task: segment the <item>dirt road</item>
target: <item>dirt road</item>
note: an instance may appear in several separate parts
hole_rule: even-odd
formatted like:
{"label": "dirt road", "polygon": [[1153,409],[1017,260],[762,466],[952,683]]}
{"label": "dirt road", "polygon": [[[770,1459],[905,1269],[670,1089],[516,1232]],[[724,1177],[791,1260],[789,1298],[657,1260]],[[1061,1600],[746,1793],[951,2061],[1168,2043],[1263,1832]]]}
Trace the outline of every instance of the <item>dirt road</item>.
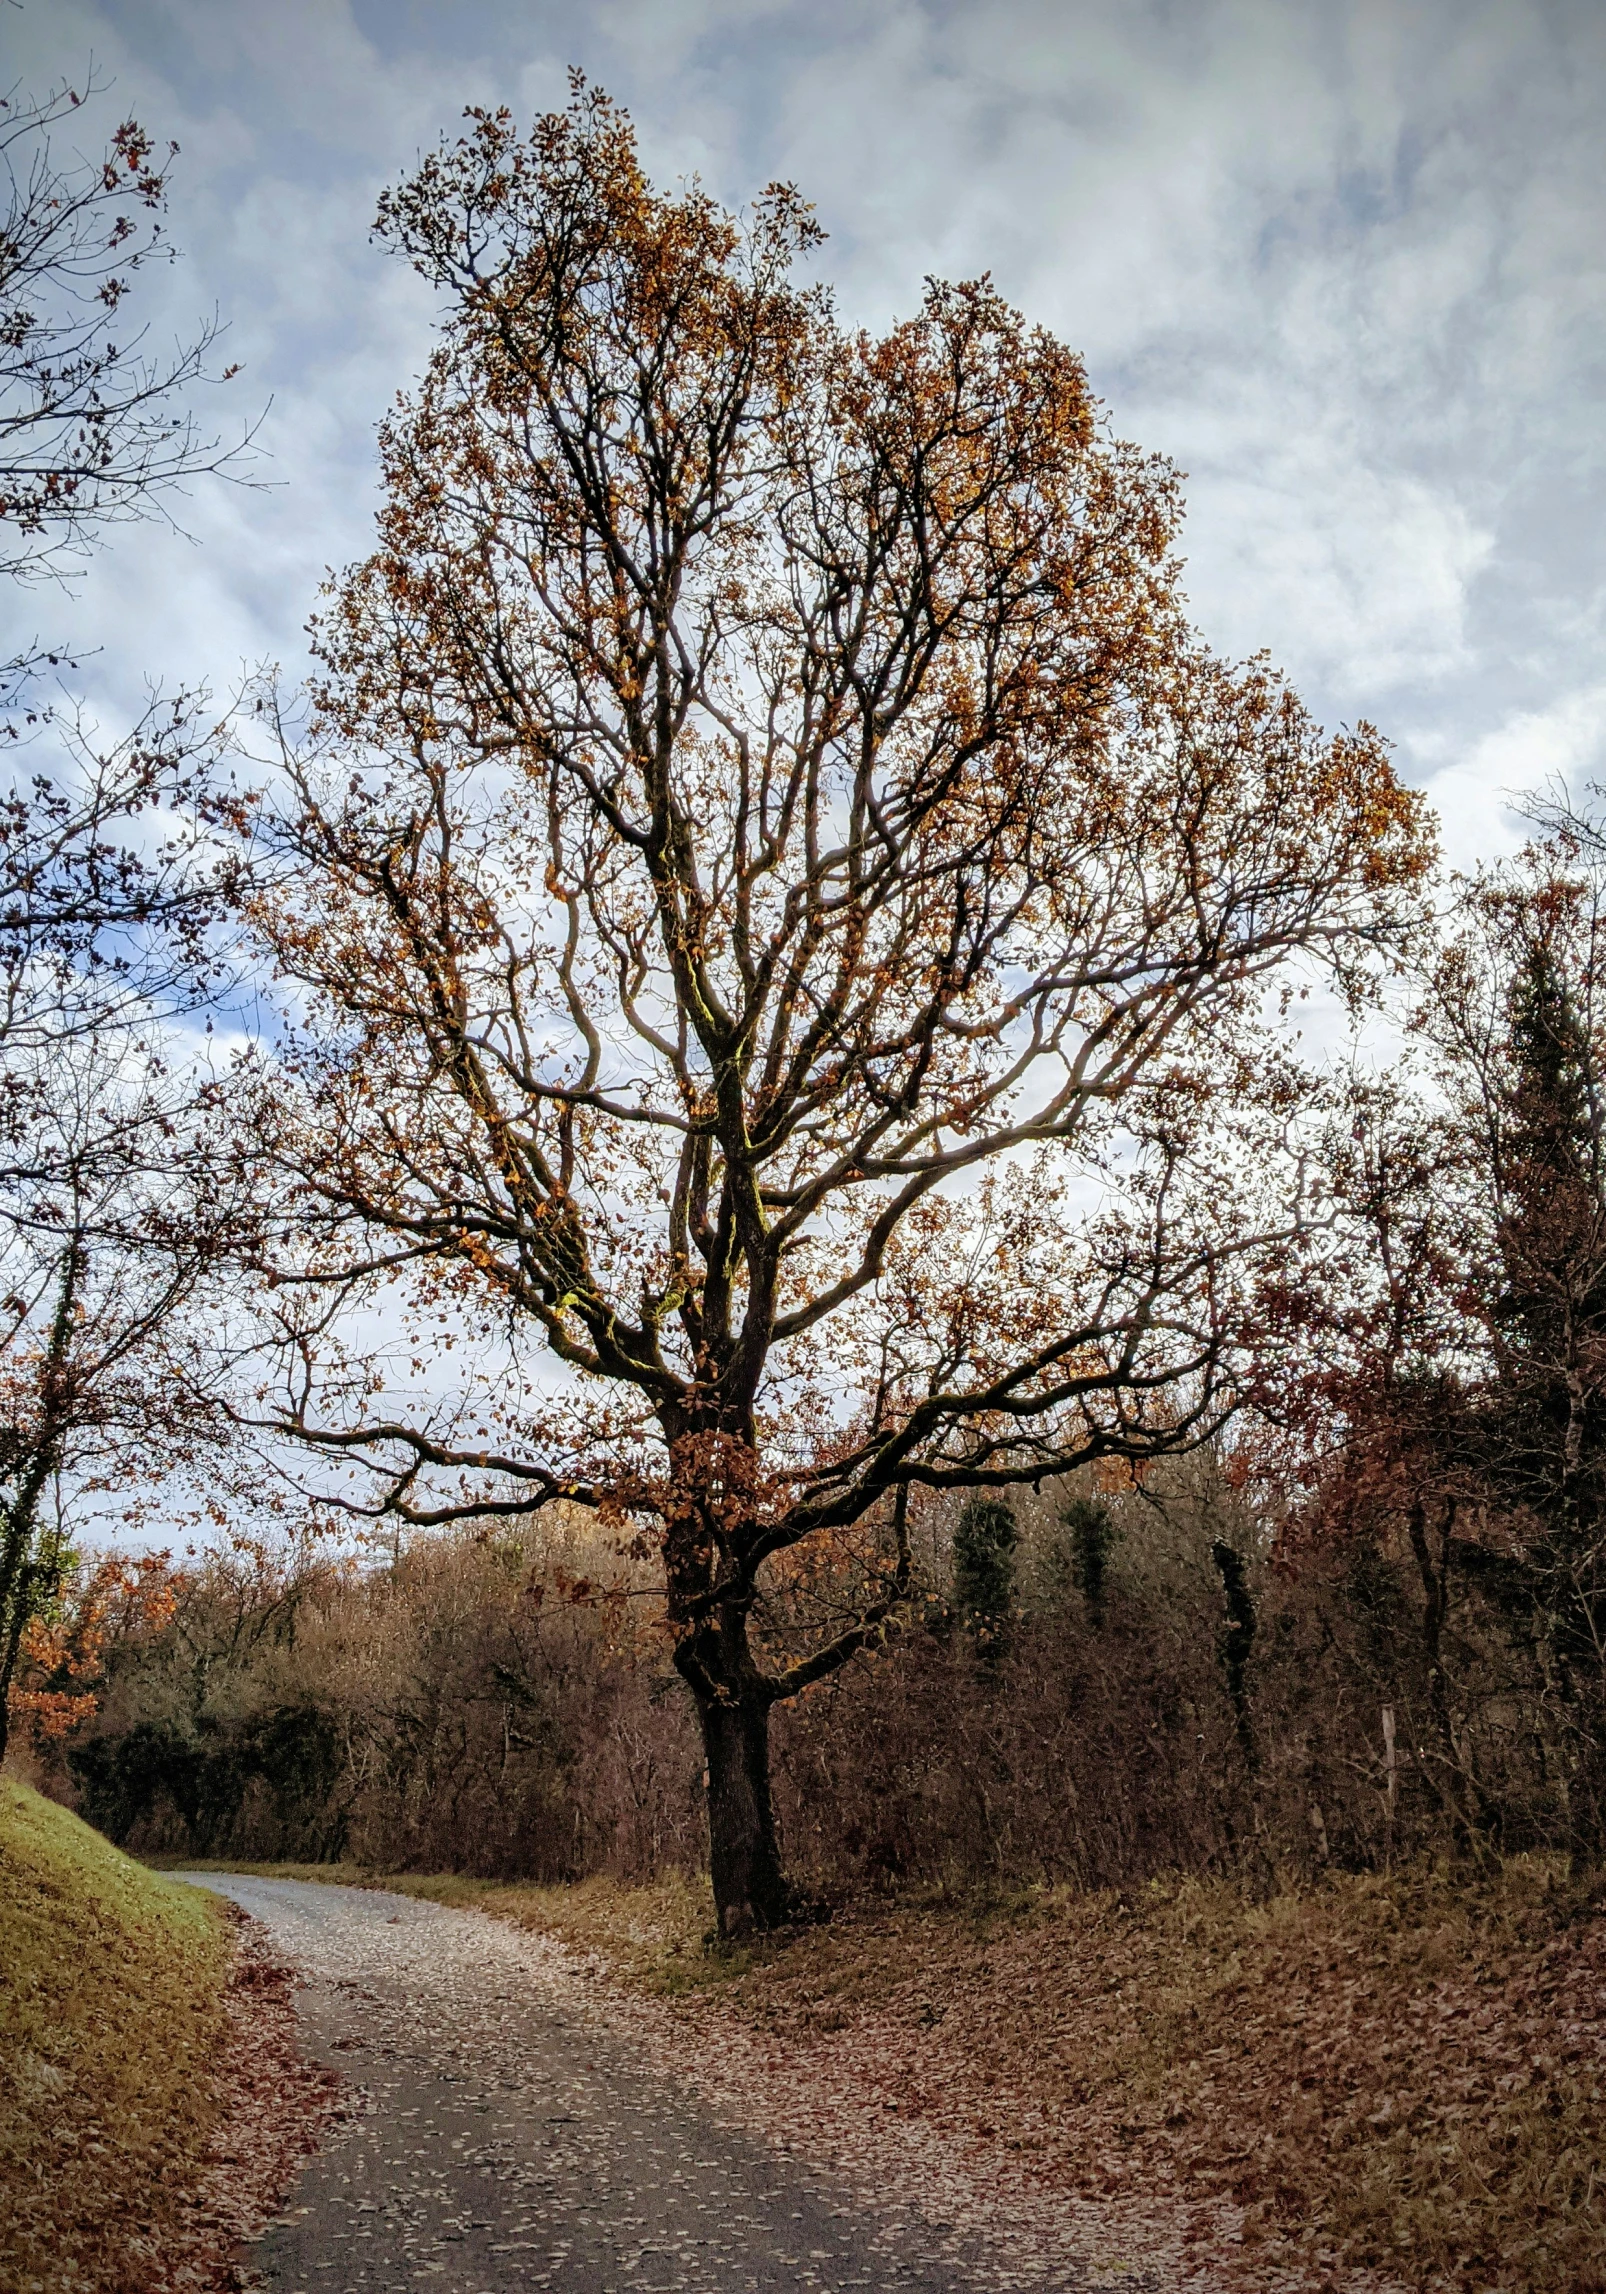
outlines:
{"label": "dirt road", "polygon": [[632,2021],[631,2003],[612,1998],[556,1946],[480,1917],[378,1892],[212,1874],[201,1878],[265,1924],[305,1979],[299,1999],[309,2051],[341,2067],[358,2091],[356,2110],[331,2136],[250,2256],[265,2288],[372,2294],[439,2288],[441,2294],[505,2294],[550,2286],[556,2294],[661,2294],[685,2290],[884,2289],[902,2294],[1002,2294],[1003,2289],[1123,2288],[1134,2294],[1169,2294],[1177,2279],[1114,2257],[1106,2268],[1043,2241],[1039,2225],[952,2221],[887,2190],[884,2178],[820,2166],[708,2102]]}

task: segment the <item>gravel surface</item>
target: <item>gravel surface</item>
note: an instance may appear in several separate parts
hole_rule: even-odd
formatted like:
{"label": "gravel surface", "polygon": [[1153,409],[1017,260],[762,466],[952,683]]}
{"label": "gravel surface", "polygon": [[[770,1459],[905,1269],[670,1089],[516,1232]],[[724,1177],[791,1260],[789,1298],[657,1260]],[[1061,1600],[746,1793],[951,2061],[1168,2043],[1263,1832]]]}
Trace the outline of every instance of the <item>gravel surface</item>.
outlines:
{"label": "gravel surface", "polygon": [[1141,2236],[1097,2207],[1011,2185],[993,2158],[958,2159],[916,2128],[881,2125],[861,2101],[837,2097],[825,2111],[791,2064],[719,2016],[695,2025],[688,2011],[610,1991],[601,1968],[552,1942],[484,1918],[376,1891],[214,1874],[192,1876],[261,1921],[303,1977],[298,2001],[307,2053],[344,2071],[357,2096],[248,2258],[262,2288],[501,2294],[550,2286],[559,2294],[667,2294],[668,2289],[884,2289],[902,2294],[1000,2294],[1003,2289],[1117,2289],[1133,2294],[1176,2294],[1213,2283],[1184,2253],[1179,2225],[1156,2218]]}

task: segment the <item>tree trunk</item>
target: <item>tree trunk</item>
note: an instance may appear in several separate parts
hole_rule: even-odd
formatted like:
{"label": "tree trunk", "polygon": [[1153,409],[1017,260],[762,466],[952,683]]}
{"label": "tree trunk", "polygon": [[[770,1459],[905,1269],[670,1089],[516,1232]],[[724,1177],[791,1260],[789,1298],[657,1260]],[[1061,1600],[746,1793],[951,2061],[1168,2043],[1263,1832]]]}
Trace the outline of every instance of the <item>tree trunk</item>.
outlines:
{"label": "tree trunk", "polygon": [[696,1699],[704,1746],[711,1877],[719,1935],[727,1940],[787,1924],[795,1907],[783,1873],[771,1799],[769,1764],[770,1691],[748,1654],[744,1616],[728,1611],[680,1646],[676,1660]]}
{"label": "tree trunk", "polygon": [[25,1530],[18,1528],[14,1516],[8,1523],[8,1530],[0,1556],[0,1761],[4,1760],[9,1743],[9,1699],[21,1640],[28,1618],[28,1545],[32,1527],[31,1518]]}
{"label": "tree trunk", "polygon": [[792,1899],[782,1871],[770,1791],[767,1698],[750,1693],[724,1699],[698,1698],[705,1752],[711,1876],[719,1934],[726,1940],[784,1925],[791,1915]]}

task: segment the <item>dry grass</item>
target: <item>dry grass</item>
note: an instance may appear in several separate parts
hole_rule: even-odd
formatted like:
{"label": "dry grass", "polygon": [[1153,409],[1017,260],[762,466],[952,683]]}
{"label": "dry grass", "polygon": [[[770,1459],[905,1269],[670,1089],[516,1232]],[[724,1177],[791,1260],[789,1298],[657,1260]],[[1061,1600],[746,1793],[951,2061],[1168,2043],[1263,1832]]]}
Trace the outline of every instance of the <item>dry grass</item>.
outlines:
{"label": "dry grass", "polygon": [[1256,1905],[1226,1886],[1162,1885],[1125,1897],[1024,1896],[997,1908],[912,1907],[860,1913],[765,1956],[721,1986],[729,2006],[781,2033],[820,2035],[827,2055],[879,2089],[890,2106],[940,2120],[958,2140],[991,2139],[1028,2153],[1043,2176],[1084,2192],[1174,2191],[1181,2200],[1224,2197],[1245,2209],[1245,2248],[1232,2273],[1260,2285],[1268,2271],[1372,2270],[1410,2285],[1581,2294],[1606,2287],[1606,2179],[1599,2170],[1606,2068],[1606,1924],[1544,1870],[1515,1864],[1495,1883],[1469,1889],[1436,1876],[1348,1881]]}
{"label": "dry grass", "polygon": [[573,1949],[603,1954],[615,1978],[632,1988],[669,1995],[728,1983],[752,1962],[753,1954],[713,1953],[707,1948],[713,1937],[713,1904],[707,1881],[668,1871],[650,1884],[626,1885],[602,1876],[564,1885],[505,1883],[461,1876],[389,1873],[349,1863],[244,1862],[163,1858],[152,1865],[198,1872],[216,1871],[378,1889],[462,1909],[476,1909],[535,1932],[556,1935]]}
{"label": "dry grass", "polygon": [[231,1941],[216,1904],[198,1891],[171,1885],[126,1857],[67,1811],[10,1780],[0,1780],[0,2286],[20,2294],[144,2294],[175,2217],[194,2187],[218,2110],[208,2066],[219,2036]]}

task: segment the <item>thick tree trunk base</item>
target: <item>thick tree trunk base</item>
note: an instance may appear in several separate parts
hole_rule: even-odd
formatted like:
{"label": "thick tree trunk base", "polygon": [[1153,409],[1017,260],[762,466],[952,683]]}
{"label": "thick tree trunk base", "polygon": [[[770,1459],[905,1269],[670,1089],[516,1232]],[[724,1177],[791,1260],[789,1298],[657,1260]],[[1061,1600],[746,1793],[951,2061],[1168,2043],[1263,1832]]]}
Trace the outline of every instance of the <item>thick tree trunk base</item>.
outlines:
{"label": "thick tree trunk base", "polygon": [[719,1936],[724,1942],[786,1926],[798,1918],[798,1908],[782,1871],[770,1792],[768,1731],[769,1705],[763,1697],[734,1694],[726,1698],[698,1697],[706,1761],[711,1875]]}

